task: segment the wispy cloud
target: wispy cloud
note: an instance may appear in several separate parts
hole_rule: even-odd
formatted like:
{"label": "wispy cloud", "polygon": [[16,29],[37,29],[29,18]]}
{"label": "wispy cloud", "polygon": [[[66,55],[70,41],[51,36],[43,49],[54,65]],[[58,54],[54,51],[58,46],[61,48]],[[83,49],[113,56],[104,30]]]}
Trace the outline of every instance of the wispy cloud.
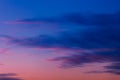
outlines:
{"label": "wispy cloud", "polygon": [[[58,61],[62,62],[61,67],[65,68],[78,67],[78,66],[81,67],[85,65],[83,64],[94,63],[119,63],[120,61],[120,43],[119,28],[103,28],[105,29],[100,29],[96,31],[90,32],[83,35],[85,36],[81,37],[79,36],[81,35],[80,33],[74,34],[74,33],[71,35],[67,33],[61,33],[60,35],[56,36],[45,35],[41,35],[33,37],[23,38],[9,37],[3,36],[9,43],[19,45],[24,47],[33,48],[39,50],[43,49],[47,49],[58,52],[61,51],[66,54],[66,53],[68,54],[60,57],[57,57],[49,60],[52,61]],[[116,68],[119,68],[119,64],[112,64],[103,68],[105,68],[107,70],[103,72],[110,73],[118,74],[118,73],[120,70]]]}
{"label": "wispy cloud", "polygon": [[20,19],[12,21],[4,22],[2,23],[13,24],[39,24],[54,23],[58,23],[62,24],[60,23],[72,24],[70,23],[74,24],[83,25],[87,25],[102,26],[116,26],[120,25],[120,12],[115,12],[117,13],[113,13],[99,14],[85,15],[84,15],[80,13],[74,13],[66,14],[59,16],[52,17],[40,18],[32,18],[24,19],[18,20]]}
{"label": "wispy cloud", "polygon": [[[72,23],[80,25],[82,24],[85,25],[91,25],[100,26],[93,30],[88,30],[86,33],[82,34],[81,34],[79,30],[78,32],[72,31],[74,33],[71,33],[71,31],[67,32],[62,32],[57,36],[45,35],[41,35],[33,37],[23,38],[18,38],[9,36],[5,36],[1,35],[1,39],[4,41],[6,41],[9,43],[19,45],[25,47],[27,47],[41,50],[42,49],[48,49],[56,52],[57,54],[60,51],[65,54],[67,53],[68,54],[61,57],[58,57],[50,60],[53,61],[60,61],[62,62],[61,66],[64,67],[71,67],[84,66],[84,64],[93,63],[106,63],[119,63],[120,61],[120,27],[119,29],[120,23],[120,13],[118,12],[119,13],[107,14],[95,14],[87,16],[84,16],[80,14],[68,14],[55,18],[46,18],[40,19],[42,18],[34,19],[26,19],[16,21],[19,22],[26,22],[30,23],[42,21],[45,22],[56,23],[64,23],[62,22]],[[110,67],[103,67],[108,70],[107,71],[107,72],[112,73],[118,73],[119,69],[117,69],[119,66],[119,64],[111,64]],[[112,66],[114,66],[115,69],[114,70]]]}

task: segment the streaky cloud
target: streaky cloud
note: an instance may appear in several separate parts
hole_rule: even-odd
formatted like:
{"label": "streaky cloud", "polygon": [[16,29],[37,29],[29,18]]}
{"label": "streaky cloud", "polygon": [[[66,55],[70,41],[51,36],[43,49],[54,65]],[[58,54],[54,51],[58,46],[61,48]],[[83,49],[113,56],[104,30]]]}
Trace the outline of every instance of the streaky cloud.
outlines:
{"label": "streaky cloud", "polygon": [[9,24],[42,24],[53,23],[57,23],[62,24],[60,23],[70,24],[85,25],[101,26],[105,26],[103,27],[109,26],[107,27],[114,26],[119,26],[120,24],[120,12],[115,12],[117,13],[108,13],[98,14],[86,15],[79,13],[70,13],[59,16],[52,17],[40,18],[35,18],[21,19],[10,21],[4,22],[2,23]]}
{"label": "streaky cloud", "polygon": [[[78,33],[80,32],[76,33],[68,34],[71,32],[62,32],[57,36],[45,35],[41,35],[33,37],[23,38],[19,38],[8,36],[1,36],[6,39],[7,39],[8,42],[12,44],[14,44],[25,47],[39,49],[49,49],[55,51],[59,51],[59,50],[63,52],[63,53],[67,53],[67,55],[62,56],[51,59],[49,60],[52,61],[59,61],[63,63],[60,66],[63,68],[82,67],[86,64],[99,63],[113,63],[110,65],[105,67],[106,66],[102,66],[105,68],[106,71],[104,72],[108,73],[119,74],[120,69],[117,68],[119,68],[119,64],[112,64],[115,63],[120,63],[120,28],[115,26],[113,27],[97,28],[99,29],[89,31],[84,34]],[[81,36],[82,34],[82,38]]]}

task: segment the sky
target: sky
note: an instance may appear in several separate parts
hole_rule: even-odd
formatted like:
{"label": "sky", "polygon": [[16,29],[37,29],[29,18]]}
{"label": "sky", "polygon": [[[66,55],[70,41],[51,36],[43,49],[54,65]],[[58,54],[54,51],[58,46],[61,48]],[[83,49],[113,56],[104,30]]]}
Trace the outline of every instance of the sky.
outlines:
{"label": "sky", "polygon": [[0,80],[120,80],[120,0],[0,0]]}

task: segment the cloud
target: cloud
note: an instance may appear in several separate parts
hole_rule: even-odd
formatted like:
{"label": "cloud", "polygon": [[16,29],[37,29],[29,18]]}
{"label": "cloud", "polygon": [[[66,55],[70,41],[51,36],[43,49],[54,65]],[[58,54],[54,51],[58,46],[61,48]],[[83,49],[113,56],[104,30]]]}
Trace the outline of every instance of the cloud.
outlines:
{"label": "cloud", "polygon": [[[66,56],[58,57],[49,60],[52,61],[59,61],[63,64],[60,65],[60,67],[64,68],[81,67],[85,65],[86,64],[91,63],[113,63],[120,62],[120,47],[118,46],[119,42],[117,39],[113,39],[111,40],[110,38],[105,41],[101,47],[101,43],[102,44],[100,40],[95,39],[98,44],[96,45],[94,45],[94,39],[92,39],[93,41],[91,42],[91,38],[87,38],[90,40],[85,41],[84,44],[85,47],[83,47],[79,39],[73,36],[71,39],[69,36],[64,37],[65,35],[64,36],[57,38],[50,36],[40,36],[28,38],[21,39],[15,38],[8,38],[10,42],[10,43],[14,44],[14,43],[21,46],[32,48],[39,50],[43,50],[44,49],[48,50],[48,49],[53,51],[54,52],[58,53],[60,51],[62,53],[67,54]],[[120,69],[117,68],[119,68],[119,64],[112,64],[103,68],[105,68],[107,70],[99,73],[108,73],[119,74]],[[106,44],[107,41],[108,43],[110,39],[110,44]],[[91,44],[89,48],[89,43],[91,43]],[[116,38],[119,36],[114,37]],[[100,41],[100,45],[99,43]],[[109,48],[106,48],[107,47]]]}
{"label": "cloud", "polygon": [[119,33],[120,28],[119,27],[115,28],[117,27],[114,27],[110,28],[102,28],[98,29],[100,28],[93,30],[89,30],[85,32],[87,33],[81,34],[80,32],[76,32],[71,34],[71,32],[62,32],[58,35],[57,36],[45,35],[41,35],[33,37],[23,38],[18,38],[7,36],[4,35],[0,36],[0,39],[3,39],[8,42],[12,43],[17,44],[28,47],[42,47],[49,48],[53,47],[68,48],[105,48],[109,47],[114,48],[120,48],[120,35],[119,37],[120,31]]}
{"label": "cloud", "polygon": [[112,26],[116,26],[120,25],[120,12],[116,12],[116,13],[97,14],[88,15],[84,15],[80,13],[72,13],[66,14],[59,16],[53,17],[39,18],[31,18],[18,20],[5,22],[3,23],[14,24],[39,24],[54,23],[58,23],[62,24],[61,23],[69,24],[73,23],[71,24],[86,25],[101,26],[110,26],[108,27]]}
{"label": "cloud", "polygon": [[[65,68],[63,67],[68,68],[80,66],[84,66],[84,64],[91,63],[103,63],[110,62],[108,63],[113,62],[111,63],[115,62],[119,62],[120,60],[120,56],[119,52],[120,52],[118,49],[118,51],[104,52],[98,52],[91,54],[88,53],[78,54],[69,55],[61,57],[56,57],[58,58],[51,59],[51,61],[61,61],[62,63],[61,67],[62,67]],[[116,64],[117,67],[114,67],[115,69],[119,67],[118,66],[118,64]],[[105,68],[110,69],[108,67]],[[114,53],[117,52],[119,53]]]}
{"label": "cloud", "polygon": [[98,71],[100,70],[96,71],[91,71],[86,73],[111,73],[116,75],[120,75],[120,50],[115,50],[117,51],[103,52],[96,52],[91,54],[89,53],[85,53],[81,54],[81,53],[76,54],[72,54],[71,56],[71,54],[66,56],[57,57],[52,59],[49,59],[49,61],[58,61],[62,63],[58,66],[61,68],[71,68],[80,67],[84,67],[85,65],[85,64],[100,63],[113,63],[107,66],[103,66],[104,70],[103,68],[103,71]]}
{"label": "cloud", "polygon": [[106,70],[107,68],[109,73],[110,71],[111,73],[120,75],[120,62],[119,61],[115,63],[110,64],[112,65],[105,66]]}
{"label": "cloud", "polygon": [[[119,63],[120,61],[120,28],[118,27],[101,27],[103,28],[96,27],[97,29],[85,31],[87,32],[83,34],[80,33],[80,31],[78,32],[73,31],[73,33],[69,32],[62,32],[58,35],[57,36],[45,35],[41,35],[33,37],[23,38],[19,38],[7,36],[2,36],[2,38],[3,38],[9,42],[9,43],[14,44],[25,47],[33,48],[38,49],[49,49],[55,51],[55,52],[58,51],[58,52],[61,51],[61,52],[66,54],[66,53],[68,54],[60,57],[57,57],[49,60],[52,61],[59,61],[63,63],[60,66],[64,68],[79,67],[77,66],[81,67],[85,65],[86,64],[91,63]],[[119,64],[115,64],[115,65],[112,64],[108,66],[110,67],[105,66],[107,67],[102,66],[107,70],[104,72],[108,73],[111,73],[118,74],[118,73],[120,70],[116,68],[120,67],[119,66]],[[114,67],[116,69],[113,69],[113,65]]]}
{"label": "cloud", "polygon": [[22,80],[22,79],[9,77],[2,77],[4,78],[0,78],[0,80]]}
{"label": "cloud", "polygon": [[13,73],[7,73],[5,74],[0,74],[0,77],[11,76],[17,76],[17,74]]}
{"label": "cloud", "polygon": [[111,73],[116,75],[120,75],[120,71],[108,70],[104,71],[93,71],[87,72],[85,73],[96,74],[96,73],[98,74],[101,73],[99,74],[104,73]]}
{"label": "cloud", "polygon": [[17,76],[17,74],[15,73],[7,73],[3,74],[0,74],[0,80],[24,80],[16,77],[12,77],[14,76]]}

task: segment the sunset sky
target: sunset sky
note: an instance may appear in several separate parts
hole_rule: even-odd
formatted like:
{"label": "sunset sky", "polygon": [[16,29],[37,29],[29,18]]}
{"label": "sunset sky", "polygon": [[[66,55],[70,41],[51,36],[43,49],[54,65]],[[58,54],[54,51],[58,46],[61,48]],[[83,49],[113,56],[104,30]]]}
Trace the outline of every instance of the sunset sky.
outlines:
{"label": "sunset sky", "polygon": [[0,0],[0,80],[120,80],[120,0]]}

